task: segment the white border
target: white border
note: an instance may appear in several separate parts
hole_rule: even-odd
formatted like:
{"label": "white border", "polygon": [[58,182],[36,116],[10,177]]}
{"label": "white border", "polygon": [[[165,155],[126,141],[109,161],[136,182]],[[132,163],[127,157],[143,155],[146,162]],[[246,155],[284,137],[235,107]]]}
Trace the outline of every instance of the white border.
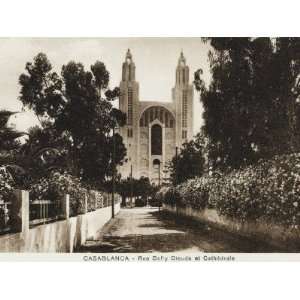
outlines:
{"label": "white border", "polygon": [[89,0],[81,1],[75,0],[71,1],[65,0],[28,0],[24,1],[16,0],[12,0],[1,3],[0,36],[42,37],[46,36],[63,37],[101,37],[124,36],[128,37],[153,36],[187,36],[191,37],[208,36],[299,36],[299,1],[288,0],[282,1],[275,0],[271,1],[254,0],[250,1],[224,0],[212,0],[208,1],[194,0],[153,0],[149,1],[141,0]]}
{"label": "white border", "polygon": [[[155,0],[122,0],[69,1],[55,0],[29,0],[23,1],[11,0],[0,3],[0,36],[7,37],[55,36],[60,37],[70,36],[74,37],[145,36],[299,36],[299,1],[267,1],[257,0],[247,1],[229,0],[225,1]],[[208,264],[187,264],[183,263],[169,264],[143,264],[139,263],[121,264],[95,264],[73,263],[64,264],[63,263],[1,263],[0,273],[1,299],[17,298],[24,299],[123,299],[242,299],[294,299],[299,295],[299,263],[268,263]]]}

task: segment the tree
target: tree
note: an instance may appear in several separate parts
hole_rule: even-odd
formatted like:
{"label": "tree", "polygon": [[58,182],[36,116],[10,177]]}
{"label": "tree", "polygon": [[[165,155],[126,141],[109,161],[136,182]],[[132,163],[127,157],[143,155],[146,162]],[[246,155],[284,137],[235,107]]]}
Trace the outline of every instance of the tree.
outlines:
{"label": "tree", "polygon": [[300,47],[300,38],[277,38],[275,41],[275,68],[273,71],[277,74],[276,79],[276,84],[274,84],[274,88],[276,88],[276,92],[281,102],[287,117],[289,146],[292,152],[299,151],[300,139],[299,135],[300,123],[300,104],[299,106],[300,98],[300,55],[299,51]]}
{"label": "tree", "polygon": [[33,182],[42,177],[46,177],[52,170],[69,170],[73,167],[70,164],[68,155],[70,147],[70,143],[67,136],[61,135],[54,127],[43,122],[43,127],[35,126],[28,130],[28,137],[25,143],[21,147],[18,162],[24,169],[29,177],[28,179]]}
{"label": "tree", "polygon": [[24,135],[24,133],[16,131],[15,129],[9,126],[8,125],[9,118],[15,114],[17,113],[5,110],[0,110],[0,153],[3,154],[6,152],[14,150],[20,147],[20,143],[17,139]]}
{"label": "tree", "polygon": [[0,166],[4,167],[6,172],[8,172],[13,180],[15,186],[22,187],[24,182],[24,177],[25,173],[24,169],[20,165],[20,159],[21,144],[19,138],[25,134],[24,132],[20,132],[9,126],[8,122],[11,116],[15,115],[18,112],[13,112],[5,110],[1,110],[0,113]]}
{"label": "tree", "polygon": [[295,48],[299,49],[299,39],[277,39],[273,40],[269,38],[209,38],[213,51],[209,53],[209,58],[212,76],[212,81],[207,89],[203,83],[201,69],[195,73],[195,85],[197,90],[201,92],[201,98],[204,108],[203,116],[205,123],[203,129],[210,141],[209,154],[209,159],[213,167],[219,167],[225,169],[229,167],[237,168],[243,165],[252,163],[263,157],[268,158],[276,154],[286,153],[297,150],[296,128],[296,99],[300,96],[296,94],[296,79],[299,74],[299,56]]}
{"label": "tree", "polygon": [[123,202],[122,200],[123,205],[125,205],[125,200],[126,198],[135,197],[139,197],[143,199],[144,199],[148,196],[152,196],[156,193],[156,188],[150,183],[149,178],[145,177],[141,177],[138,179],[128,177],[128,178],[120,180],[117,185],[117,191],[122,197]]}
{"label": "tree", "polygon": [[205,165],[204,149],[204,139],[203,135],[199,133],[195,138],[195,139],[183,144],[182,149],[180,149],[180,153],[176,156],[173,157],[168,167],[167,168],[170,174],[170,178],[173,185],[179,184],[189,179],[194,178],[203,174]]}
{"label": "tree", "polygon": [[[123,125],[125,119],[122,113],[113,107],[112,102],[119,97],[119,89],[108,90],[109,78],[109,73],[103,63],[98,61],[90,67],[90,71],[85,71],[83,64],[72,61],[62,67],[61,76],[52,70],[52,66],[45,54],[40,53],[35,57],[33,62],[26,64],[26,73],[20,75],[19,82],[21,86],[20,99],[25,107],[33,110],[40,120],[42,128],[52,132],[56,137],[60,136],[64,137],[64,147],[68,154],[69,166],[72,174],[82,178],[86,182],[99,184],[111,175],[112,151],[112,144],[113,138],[111,134],[112,128]],[[115,134],[116,150],[115,161],[116,165],[121,164],[126,154],[126,150],[123,144],[121,136]]]}

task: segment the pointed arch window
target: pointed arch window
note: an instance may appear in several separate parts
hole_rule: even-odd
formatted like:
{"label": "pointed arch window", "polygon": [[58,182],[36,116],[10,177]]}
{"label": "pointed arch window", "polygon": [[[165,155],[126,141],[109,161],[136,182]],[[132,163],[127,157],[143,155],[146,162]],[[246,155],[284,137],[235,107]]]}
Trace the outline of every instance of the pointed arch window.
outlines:
{"label": "pointed arch window", "polygon": [[182,106],[182,127],[187,128],[187,109],[188,111],[187,102],[187,91],[185,90],[183,91]]}
{"label": "pointed arch window", "polygon": [[170,119],[169,127],[172,128],[174,127],[174,120],[172,119]]}
{"label": "pointed arch window", "polygon": [[128,125],[132,125],[133,121],[133,92],[131,87],[129,87],[128,90],[128,108],[127,123]]}
{"label": "pointed arch window", "polygon": [[141,127],[148,127],[150,123],[157,119],[167,128],[171,128],[175,127],[175,120],[171,112],[166,109],[166,108],[160,106],[158,107],[150,107],[144,111],[141,117],[140,118],[139,123]]}
{"label": "pointed arch window", "polygon": [[152,126],[151,131],[151,155],[162,155],[162,128],[160,125],[156,124]]}

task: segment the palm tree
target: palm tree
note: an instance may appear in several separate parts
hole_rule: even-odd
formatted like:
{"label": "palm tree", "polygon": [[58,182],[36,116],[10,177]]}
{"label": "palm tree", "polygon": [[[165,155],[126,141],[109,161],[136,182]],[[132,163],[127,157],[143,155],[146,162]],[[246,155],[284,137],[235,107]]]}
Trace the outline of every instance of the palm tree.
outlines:
{"label": "palm tree", "polygon": [[3,152],[14,150],[19,147],[20,143],[16,140],[25,134],[17,131],[13,128],[8,126],[8,121],[11,116],[16,114],[18,112],[13,112],[5,110],[0,110],[0,154],[3,154]]}
{"label": "palm tree", "polygon": [[17,153],[20,148],[21,144],[17,139],[21,137],[26,133],[20,132],[9,126],[8,124],[9,118],[19,112],[14,112],[6,110],[0,110],[0,165],[4,166],[9,173],[13,176],[15,174],[24,174],[24,170],[16,164],[16,159]]}
{"label": "palm tree", "polygon": [[[31,128],[28,133],[18,131],[8,125],[9,118],[17,113],[5,110],[0,110],[0,166],[2,165],[10,174],[16,183],[23,186],[28,179],[34,174],[39,177],[56,167],[60,154],[59,150],[53,147],[47,146],[40,143],[39,139],[43,130],[37,127]],[[25,144],[21,145],[18,139],[26,134],[29,138]]]}

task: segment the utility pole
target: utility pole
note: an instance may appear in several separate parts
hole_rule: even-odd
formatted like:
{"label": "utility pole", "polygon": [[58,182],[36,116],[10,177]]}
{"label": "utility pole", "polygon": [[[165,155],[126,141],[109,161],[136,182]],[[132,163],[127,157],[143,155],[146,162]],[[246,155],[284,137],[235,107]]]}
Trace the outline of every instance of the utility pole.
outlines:
{"label": "utility pole", "polygon": [[112,218],[114,218],[115,217],[114,204],[115,184],[115,147],[116,149],[115,140],[115,126],[113,126],[113,146],[112,163],[112,195]]}
{"label": "utility pole", "polygon": [[178,147],[176,146],[175,161],[176,161],[175,166],[175,186],[176,186],[178,181],[177,174],[178,160]]}
{"label": "utility pole", "polygon": [[131,209],[132,207],[133,200],[132,202],[133,198],[133,179],[132,177],[133,169],[131,164],[130,180],[130,184],[131,192],[130,196],[131,194],[130,199],[131,199],[130,201]]}
{"label": "utility pole", "polygon": [[[177,175],[178,159],[178,148],[176,145],[176,151],[175,155],[176,159],[175,170],[175,187],[177,184],[178,180]],[[175,203],[176,210],[176,214],[178,218],[178,207],[177,203]]]}
{"label": "utility pole", "polygon": [[160,186],[160,180],[161,182],[160,174],[161,162],[159,161],[158,175],[158,186]]}
{"label": "utility pole", "polygon": [[[161,162],[159,160],[158,169],[158,185],[160,189],[160,179],[161,181],[160,177],[160,173],[161,169],[160,171],[161,166]],[[158,204],[159,206],[159,212],[160,210],[160,200]]]}

